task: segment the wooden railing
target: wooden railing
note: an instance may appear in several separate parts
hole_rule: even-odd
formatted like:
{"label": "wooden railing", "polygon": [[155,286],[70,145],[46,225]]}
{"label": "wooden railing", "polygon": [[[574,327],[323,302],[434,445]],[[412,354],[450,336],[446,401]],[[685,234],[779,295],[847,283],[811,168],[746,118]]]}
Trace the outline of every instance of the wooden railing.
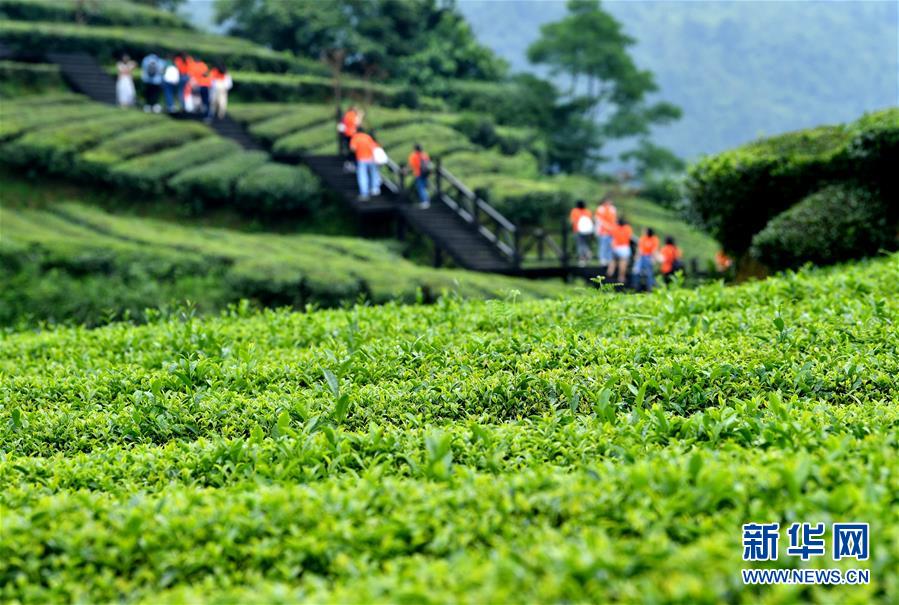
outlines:
{"label": "wooden railing", "polygon": [[[516,268],[520,268],[523,263],[568,268],[573,258],[573,240],[570,236],[570,227],[565,219],[561,221],[558,239],[541,227],[526,233],[468,187],[458,178],[442,166],[441,158],[436,158],[434,171],[434,197],[437,202],[445,205],[473,229],[494,246],[501,256],[508,260]],[[382,169],[383,185],[393,194],[402,195],[406,189],[406,168],[389,159]],[[695,257],[688,262],[691,274],[702,275],[698,261]],[[338,151],[342,149],[341,133],[338,133]]]}

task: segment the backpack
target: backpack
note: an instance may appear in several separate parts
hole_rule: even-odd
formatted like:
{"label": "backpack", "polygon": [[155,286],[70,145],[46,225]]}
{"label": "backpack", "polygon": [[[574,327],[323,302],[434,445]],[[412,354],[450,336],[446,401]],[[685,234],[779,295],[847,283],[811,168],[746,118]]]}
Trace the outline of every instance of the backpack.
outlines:
{"label": "backpack", "polygon": [[420,178],[427,178],[430,174],[432,170],[430,160],[429,160],[421,156],[420,161]]}
{"label": "backpack", "polygon": [[593,222],[588,216],[584,215],[579,218],[577,222],[576,227],[578,234],[585,235],[589,235],[593,233]]}
{"label": "backpack", "polygon": [[150,61],[147,68],[147,72],[148,76],[152,78],[156,76],[158,72],[158,65],[156,61]]}

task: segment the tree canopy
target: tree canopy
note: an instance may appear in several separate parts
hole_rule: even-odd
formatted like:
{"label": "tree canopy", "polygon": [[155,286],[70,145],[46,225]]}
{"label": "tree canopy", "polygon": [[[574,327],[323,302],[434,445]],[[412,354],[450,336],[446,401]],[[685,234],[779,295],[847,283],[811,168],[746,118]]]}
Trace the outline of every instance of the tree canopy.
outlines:
{"label": "tree canopy", "polygon": [[468,24],[458,12],[452,0],[327,0],[216,0],[216,20],[229,26],[230,33],[248,38],[278,50],[289,50],[300,56],[315,58],[339,57],[342,69],[362,74],[374,70],[384,77],[419,83],[435,78],[495,79],[505,75],[506,65],[492,51],[477,42]]}
{"label": "tree canopy", "polygon": [[605,140],[649,135],[651,125],[667,123],[680,117],[681,113],[677,107],[667,102],[650,103],[646,97],[658,90],[652,73],[636,66],[628,51],[636,41],[625,33],[620,23],[612,16],[603,10],[598,0],[568,0],[568,14],[559,21],[542,25],[540,38],[527,49],[530,62],[548,66],[554,75],[564,74],[568,76],[569,85],[563,99],[563,106],[582,108],[584,116],[599,125],[589,133],[593,138],[589,145],[593,151],[583,150],[584,161],[589,163],[591,157],[599,159],[599,150]]}

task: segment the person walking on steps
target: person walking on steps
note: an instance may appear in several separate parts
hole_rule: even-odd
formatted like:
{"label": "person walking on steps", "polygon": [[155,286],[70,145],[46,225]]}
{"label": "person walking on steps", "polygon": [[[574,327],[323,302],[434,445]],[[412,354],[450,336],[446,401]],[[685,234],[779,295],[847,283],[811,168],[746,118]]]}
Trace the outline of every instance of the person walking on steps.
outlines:
{"label": "person walking on steps", "polygon": [[675,273],[683,268],[682,258],[682,254],[673,237],[669,236],[665,238],[665,244],[661,249],[660,253],[661,263],[660,269],[666,283],[670,281],[672,277]]}
{"label": "person walking on steps", "polygon": [[585,201],[581,200],[577,200],[575,208],[570,211],[570,222],[575,235],[576,249],[579,267],[585,267],[591,256],[591,241],[594,231],[594,226],[590,211],[586,209]]}
{"label": "person walking on steps", "polygon": [[188,111],[186,106],[185,99],[186,94],[191,78],[191,74],[193,58],[180,52],[175,55],[173,62],[179,73],[179,79],[176,94],[178,101],[182,111]]}
{"label": "person walking on steps", "polygon": [[431,161],[429,156],[422,148],[421,144],[415,144],[413,150],[408,159],[408,166],[415,178],[415,186],[421,208],[426,209],[430,207],[430,200],[427,186],[429,177],[431,170]]}
{"label": "person walking on steps", "polygon": [[163,83],[162,85],[166,111],[168,113],[174,113],[175,109],[175,100],[177,92],[179,88],[180,80],[180,73],[178,68],[175,63],[173,58],[169,57],[169,60],[166,61],[163,73]]}
{"label": "person walking on steps", "polygon": [[128,55],[124,54],[116,65],[117,71],[116,92],[117,104],[123,108],[132,107],[135,102],[136,93],[133,78],[133,73],[136,67],[136,63],[130,59]]}
{"label": "person walking on steps", "polygon": [[353,152],[350,148],[350,141],[360,128],[365,113],[354,106],[350,106],[338,123],[337,128],[341,135],[341,153],[345,156],[344,169],[345,172],[352,172],[355,168],[355,158]]}
{"label": "person walking on steps", "polygon": [[143,83],[145,100],[144,111],[149,112],[160,113],[162,108],[159,102],[160,95],[162,91],[164,65],[164,61],[154,53],[150,53],[141,61],[141,78]]}
{"label": "person walking on steps", "polygon": [[647,292],[652,291],[654,284],[654,263],[659,250],[659,239],[652,228],[646,228],[638,241],[638,255],[635,268],[635,289],[641,289],[641,282],[645,281],[645,286]]}
{"label": "person walking on steps", "polygon": [[595,217],[597,240],[597,246],[598,260],[601,266],[606,267],[606,276],[611,276],[614,270],[612,250],[612,232],[617,224],[617,210],[611,198],[606,195],[595,211]]}
{"label": "person walking on steps", "polygon": [[211,122],[212,109],[210,99],[210,92],[212,81],[209,68],[207,64],[201,60],[192,62],[191,84],[191,88],[197,88],[200,98],[200,112],[203,116],[205,122]]}
{"label": "person walking on steps", "polygon": [[631,249],[631,240],[633,236],[633,232],[632,228],[624,218],[620,216],[612,233],[612,252],[614,260],[614,264],[618,271],[614,271],[607,277],[611,278],[617,273],[618,282],[623,284],[626,283],[627,269],[632,254]]}
{"label": "person walking on steps", "polygon": [[380,193],[381,180],[378,166],[375,161],[375,151],[379,146],[372,136],[367,133],[362,129],[358,129],[349,142],[349,149],[355,153],[357,182],[359,189],[359,201],[367,201],[373,196],[378,197]]}
{"label": "person walking on steps", "polygon": [[231,76],[223,66],[219,64],[214,67],[211,72],[212,87],[211,110],[210,114],[220,120],[226,116],[229,92],[233,86],[233,82]]}

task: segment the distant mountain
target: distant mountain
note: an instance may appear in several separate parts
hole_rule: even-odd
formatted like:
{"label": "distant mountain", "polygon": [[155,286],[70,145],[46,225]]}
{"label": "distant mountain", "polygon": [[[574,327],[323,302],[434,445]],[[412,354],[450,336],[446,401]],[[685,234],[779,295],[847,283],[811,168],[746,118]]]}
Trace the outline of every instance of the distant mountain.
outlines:
{"label": "distant mountain", "polygon": [[[683,120],[657,131],[656,141],[689,158],[733,147],[757,137],[820,124],[851,121],[863,112],[899,104],[899,5],[895,1],[869,2],[773,2],[649,1],[612,1],[603,4],[638,42],[633,53],[639,64],[655,72],[661,97],[683,107]],[[461,0],[456,4],[471,23],[479,38],[519,70],[532,70],[525,58],[526,47],[537,37],[541,23],[558,20],[566,13],[563,1],[503,0]]]}

